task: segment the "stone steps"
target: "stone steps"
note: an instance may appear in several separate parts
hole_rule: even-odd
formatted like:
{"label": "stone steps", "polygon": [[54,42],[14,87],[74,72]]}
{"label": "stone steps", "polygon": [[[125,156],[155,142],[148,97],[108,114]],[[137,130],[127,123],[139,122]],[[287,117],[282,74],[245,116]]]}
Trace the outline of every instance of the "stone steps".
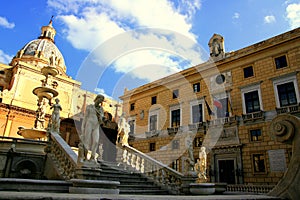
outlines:
{"label": "stone steps", "polygon": [[101,174],[100,176],[104,179],[108,180],[119,181],[120,183],[119,187],[120,191],[120,194],[141,194],[145,195],[158,194],[162,195],[164,194],[168,194],[168,191],[162,189],[153,182],[148,179],[140,174],[129,169],[125,169],[125,167],[121,165],[118,165],[118,163],[113,163],[107,162],[103,161],[105,162],[101,162]]}

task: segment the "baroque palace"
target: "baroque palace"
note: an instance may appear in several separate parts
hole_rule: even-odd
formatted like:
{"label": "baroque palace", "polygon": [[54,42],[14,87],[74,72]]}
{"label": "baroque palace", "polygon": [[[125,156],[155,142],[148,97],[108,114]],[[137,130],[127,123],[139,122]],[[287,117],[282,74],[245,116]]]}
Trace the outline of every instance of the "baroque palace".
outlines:
{"label": "baroque palace", "polygon": [[[32,90],[45,82],[48,82],[49,87],[56,90],[58,95],[50,103],[53,104],[55,99],[59,98],[62,109],[60,113],[61,121],[60,132],[63,138],[72,146],[77,146],[79,142],[76,127],[76,122],[80,122],[86,105],[93,104],[94,99],[97,94],[81,89],[81,83],[66,74],[66,68],[63,56],[55,44],[54,39],[56,32],[52,25],[52,19],[48,25],[42,27],[40,36],[24,45],[24,47],[19,50],[16,55],[11,61],[9,65],[0,63],[0,88],[1,92],[0,101],[0,128],[1,136],[10,137],[23,138],[17,134],[19,127],[29,128],[33,127],[37,112],[37,97]],[[112,117],[116,117],[121,114],[121,109],[117,101],[106,97],[103,106],[104,110],[110,113]],[[57,68],[58,75],[45,78],[40,69],[46,66],[51,66]],[[51,117],[52,110],[46,106],[45,127],[46,127]]]}
{"label": "baroque palace", "polygon": [[123,100],[123,110],[126,114],[131,127],[130,138],[130,145],[182,173],[188,170],[186,163],[188,156],[186,143],[187,133],[193,135],[193,147],[194,163],[199,157],[200,148],[204,145],[208,154],[208,175],[211,182],[225,182],[232,184],[274,185],[283,177],[291,158],[292,146],[278,142],[271,138],[269,129],[271,120],[279,114],[286,113],[299,116],[300,110],[299,88],[300,84],[300,27],[282,34],[233,52],[225,52],[224,37],[215,33],[209,41],[210,57],[208,61],[158,80],[131,90],[125,90],[123,96],[119,97]]}

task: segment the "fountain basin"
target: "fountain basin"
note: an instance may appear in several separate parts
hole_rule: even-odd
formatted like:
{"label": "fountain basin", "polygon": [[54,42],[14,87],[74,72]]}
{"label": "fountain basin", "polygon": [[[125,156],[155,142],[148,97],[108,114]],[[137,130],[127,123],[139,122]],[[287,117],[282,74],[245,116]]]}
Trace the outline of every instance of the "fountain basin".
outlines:
{"label": "fountain basin", "polygon": [[56,76],[58,74],[58,70],[54,67],[48,66],[44,67],[41,69],[42,74],[46,76],[51,75],[52,76]]}
{"label": "fountain basin", "polygon": [[33,90],[33,94],[34,94],[40,98],[44,98],[42,97],[49,99],[47,100],[51,100],[54,97],[58,96],[58,92],[55,90],[51,88],[47,87],[38,87]]}
{"label": "fountain basin", "polygon": [[196,195],[207,195],[216,194],[220,194],[226,191],[227,184],[225,183],[190,183],[189,186],[190,193]]}
{"label": "fountain basin", "polygon": [[22,128],[19,127],[19,132],[18,130],[17,134],[27,139],[41,139],[46,138],[46,132],[47,134],[46,130],[38,129],[33,129],[35,128],[30,129]]}

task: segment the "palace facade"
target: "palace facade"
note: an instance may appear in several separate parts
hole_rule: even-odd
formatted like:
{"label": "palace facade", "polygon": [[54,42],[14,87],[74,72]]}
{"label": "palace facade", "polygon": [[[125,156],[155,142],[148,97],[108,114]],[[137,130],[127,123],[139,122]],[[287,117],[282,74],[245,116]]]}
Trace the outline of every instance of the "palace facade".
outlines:
{"label": "palace facade", "polygon": [[215,33],[209,41],[210,59],[203,63],[134,89],[124,91],[124,95],[120,97],[123,101],[123,110],[126,114],[131,128],[130,137],[131,135],[130,145],[180,172],[188,171],[186,163],[188,156],[186,141],[187,135],[193,134],[193,145],[194,161],[198,160],[200,147],[204,145],[208,154],[208,166],[207,173],[211,182],[226,182],[230,184],[241,184],[274,185],[281,179],[290,161],[292,150],[290,145],[280,143],[269,136],[269,127],[272,119],[276,116],[285,113],[300,116],[299,94],[300,80],[300,28],[298,28],[233,52],[225,52],[224,37]]}
{"label": "palace facade", "polygon": [[[97,94],[81,89],[81,83],[66,74],[67,69],[62,54],[55,44],[54,39],[56,32],[52,25],[52,19],[49,24],[42,27],[40,36],[24,45],[16,54],[8,65],[0,62],[0,128],[1,136],[21,138],[23,137],[17,134],[19,127],[33,128],[36,115],[38,98],[33,92],[34,89],[48,82],[49,87],[57,91],[58,96],[53,98],[53,103],[55,98],[59,98],[62,109],[60,113],[61,119],[60,133],[65,140],[72,146],[77,146],[79,139],[77,134],[76,123],[82,119],[85,106],[89,104],[93,104],[94,99]],[[105,111],[109,112],[113,118],[120,116],[121,112],[121,108],[117,101],[106,97],[103,106]],[[58,76],[49,76],[46,81],[41,69],[46,66],[55,67],[58,72]],[[46,108],[46,127],[51,115],[52,111],[49,104]]]}

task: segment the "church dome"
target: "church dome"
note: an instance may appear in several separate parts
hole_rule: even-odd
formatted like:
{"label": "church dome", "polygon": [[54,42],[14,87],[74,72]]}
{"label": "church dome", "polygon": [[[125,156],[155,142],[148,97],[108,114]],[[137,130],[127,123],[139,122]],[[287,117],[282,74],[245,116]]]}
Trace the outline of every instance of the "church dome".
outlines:
{"label": "church dome", "polygon": [[18,51],[17,55],[13,58],[12,64],[14,60],[19,60],[24,62],[29,63],[41,68],[45,66],[52,66],[57,68],[60,73],[65,75],[66,71],[65,61],[64,60],[63,56],[60,51],[55,44],[54,39],[54,37],[56,33],[55,29],[52,27],[52,20],[50,20],[50,22],[47,26],[43,26],[41,29],[41,34],[38,38],[27,43],[22,49]]}

